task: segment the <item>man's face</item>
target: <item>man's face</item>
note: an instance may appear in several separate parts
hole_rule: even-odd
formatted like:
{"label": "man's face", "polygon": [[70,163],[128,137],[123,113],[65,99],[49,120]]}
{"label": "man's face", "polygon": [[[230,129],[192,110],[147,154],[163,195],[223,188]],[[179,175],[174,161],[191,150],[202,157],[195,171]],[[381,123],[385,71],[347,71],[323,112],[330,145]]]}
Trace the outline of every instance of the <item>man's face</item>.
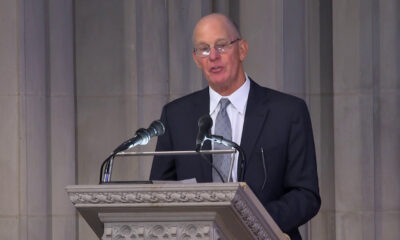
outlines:
{"label": "man's face", "polygon": [[242,40],[234,42],[233,44],[227,47],[225,52],[220,53],[213,47],[218,46],[222,43],[229,43],[239,38],[227,25],[226,22],[222,21],[219,19],[209,19],[199,23],[194,32],[194,48],[201,48],[205,46],[210,46],[210,55],[207,57],[201,57],[193,53],[194,60],[199,68],[203,71],[210,86],[216,91],[222,95],[229,95],[243,84],[244,80],[244,73],[242,67],[242,63],[247,53],[247,43]]}

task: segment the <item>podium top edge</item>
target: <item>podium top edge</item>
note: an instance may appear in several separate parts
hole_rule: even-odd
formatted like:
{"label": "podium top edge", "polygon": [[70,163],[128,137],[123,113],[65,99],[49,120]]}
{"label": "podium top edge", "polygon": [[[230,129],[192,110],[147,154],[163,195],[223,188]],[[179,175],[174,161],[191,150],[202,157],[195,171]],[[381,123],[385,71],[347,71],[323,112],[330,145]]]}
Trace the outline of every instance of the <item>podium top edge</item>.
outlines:
{"label": "podium top edge", "polygon": [[173,183],[151,184],[105,184],[83,185],[69,185],[65,187],[67,192],[82,192],[91,191],[95,192],[99,191],[101,192],[108,191],[112,192],[117,191],[146,191],[150,190],[153,191],[180,190],[184,190],[186,191],[191,190],[195,191],[208,190],[225,190],[229,191],[234,190],[238,188],[247,188],[247,184],[244,182],[234,182],[230,183]]}
{"label": "podium top edge", "polygon": [[135,156],[161,156],[182,155],[190,155],[207,154],[205,155],[214,154],[230,154],[235,153],[238,151],[235,149],[226,149],[222,150],[202,150],[198,152],[193,150],[179,151],[164,151],[144,152],[134,152],[130,151],[122,152],[117,153],[116,156],[124,157]]}

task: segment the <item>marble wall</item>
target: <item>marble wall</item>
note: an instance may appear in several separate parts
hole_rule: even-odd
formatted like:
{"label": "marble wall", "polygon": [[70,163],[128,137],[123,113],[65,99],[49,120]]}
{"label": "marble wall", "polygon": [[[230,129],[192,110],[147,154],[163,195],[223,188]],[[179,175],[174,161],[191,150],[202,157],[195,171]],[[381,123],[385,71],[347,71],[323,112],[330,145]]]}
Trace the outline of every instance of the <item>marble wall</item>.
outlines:
{"label": "marble wall", "polygon": [[76,142],[75,131],[75,99],[73,45],[73,16],[72,1],[23,1],[5,0],[0,3],[0,78],[0,104],[2,112],[0,116],[0,180],[1,184],[0,211],[0,239],[70,239],[76,237],[76,214],[67,197],[64,188],[67,184],[75,184],[75,146]]}
{"label": "marble wall", "polygon": [[2,193],[0,196],[0,227],[0,237],[6,239],[18,239],[19,231],[19,215],[20,211],[18,199],[19,199],[19,180],[20,173],[19,157],[20,159],[19,146],[20,141],[19,134],[19,86],[18,79],[20,75],[18,65],[19,58],[18,53],[19,45],[18,40],[19,30],[17,27],[17,21],[19,17],[17,4],[12,1],[4,1],[0,3],[0,28],[2,32],[7,30],[8,34],[0,36],[0,71],[1,75],[0,79],[0,108],[2,112],[0,115],[0,174],[1,178],[0,187]]}
{"label": "marble wall", "polygon": [[338,239],[397,239],[400,235],[399,228],[393,226],[400,226],[400,189],[397,185],[400,181],[398,172],[400,168],[399,153],[400,128],[394,119],[399,119],[400,99],[399,91],[400,81],[399,68],[400,64],[399,31],[399,15],[400,5],[398,1],[374,1],[333,1],[333,51],[334,122],[335,186],[335,203],[336,235]]}
{"label": "marble wall", "polygon": [[[162,106],[169,101],[206,86],[206,81],[193,62],[191,55],[191,34],[196,21],[203,15],[215,11],[230,15],[237,23],[243,36],[249,43],[250,49],[245,64],[245,71],[260,84],[301,97],[306,100],[312,117],[317,154],[322,206],[319,214],[301,229],[304,239],[400,239],[400,174],[400,128],[397,123],[400,119],[400,46],[399,16],[400,6],[397,0],[335,1],[324,0],[296,1],[264,0],[242,1],[216,0],[212,1],[158,0],[89,0],[85,1],[57,0],[47,1],[5,0],[0,2],[0,123],[0,239],[98,239],[75,211],[66,196],[64,186],[71,184],[98,184],[100,164],[113,149],[123,141],[131,137],[136,129],[148,126],[152,120],[159,118]],[[147,180],[152,158],[116,159],[113,180]],[[153,139],[149,145],[139,150],[153,150],[155,143]]]}

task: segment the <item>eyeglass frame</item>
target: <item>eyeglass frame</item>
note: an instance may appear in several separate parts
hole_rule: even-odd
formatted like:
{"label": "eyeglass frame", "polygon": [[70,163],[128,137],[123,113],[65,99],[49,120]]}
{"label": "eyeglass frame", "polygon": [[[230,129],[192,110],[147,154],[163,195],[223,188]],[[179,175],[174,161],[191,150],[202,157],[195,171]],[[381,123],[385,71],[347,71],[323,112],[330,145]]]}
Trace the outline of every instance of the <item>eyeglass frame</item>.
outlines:
{"label": "eyeglass frame", "polygon": [[[227,49],[228,49],[235,43],[243,39],[239,38],[236,38],[238,39],[233,40],[224,46],[215,46],[214,44],[213,48],[220,54],[225,53]],[[211,53],[211,46],[207,44],[208,48],[208,54],[206,55],[201,55],[197,52],[199,52],[199,48],[194,47],[193,50],[196,56],[203,58],[209,57]]]}

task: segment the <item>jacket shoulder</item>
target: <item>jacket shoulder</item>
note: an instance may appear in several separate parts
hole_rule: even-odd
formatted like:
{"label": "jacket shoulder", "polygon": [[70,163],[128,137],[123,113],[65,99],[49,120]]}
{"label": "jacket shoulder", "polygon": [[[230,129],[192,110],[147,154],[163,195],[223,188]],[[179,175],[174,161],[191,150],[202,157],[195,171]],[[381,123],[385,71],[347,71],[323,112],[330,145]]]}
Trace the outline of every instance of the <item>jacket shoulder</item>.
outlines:
{"label": "jacket shoulder", "polygon": [[305,101],[299,97],[286,93],[266,87],[261,86],[254,82],[254,91],[257,95],[261,96],[270,104],[278,106],[283,106],[288,109],[295,107],[295,108],[305,104]]}
{"label": "jacket shoulder", "polygon": [[185,107],[191,106],[193,104],[198,103],[196,102],[207,100],[209,95],[208,90],[208,86],[207,88],[194,92],[176,99],[168,103],[164,106],[164,108],[169,109],[179,109]]}

